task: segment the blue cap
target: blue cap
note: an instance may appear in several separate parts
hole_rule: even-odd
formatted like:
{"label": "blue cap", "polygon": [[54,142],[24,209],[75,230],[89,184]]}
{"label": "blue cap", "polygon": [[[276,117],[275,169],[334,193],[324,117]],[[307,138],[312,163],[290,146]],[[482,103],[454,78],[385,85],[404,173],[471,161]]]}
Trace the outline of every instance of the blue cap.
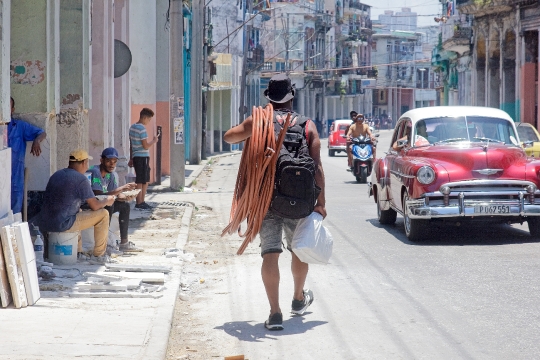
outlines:
{"label": "blue cap", "polygon": [[115,158],[117,159],[119,157],[116,149],[112,147],[111,147],[104,149],[101,155],[101,157],[107,158],[112,159],[110,158]]}

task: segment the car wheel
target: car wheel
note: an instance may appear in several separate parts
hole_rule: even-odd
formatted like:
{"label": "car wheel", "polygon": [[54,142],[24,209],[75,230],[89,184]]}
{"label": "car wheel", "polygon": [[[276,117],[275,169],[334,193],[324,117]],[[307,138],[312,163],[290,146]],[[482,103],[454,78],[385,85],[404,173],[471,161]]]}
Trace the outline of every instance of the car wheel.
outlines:
{"label": "car wheel", "polygon": [[527,221],[528,223],[529,231],[531,236],[535,238],[540,239],[540,217],[529,217]]}
{"label": "car wheel", "polygon": [[405,203],[409,198],[406,192],[403,196],[403,207],[404,211],[403,212],[405,233],[408,239],[412,241],[420,241],[425,239],[427,235],[429,228],[428,229],[429,223],[427,220],[415,219],[410,219],[406,210]]}
{"label": "car wheel", "polygon": [[329,148],[328,155],[329,157],[333,157],[335,156],[335,152],[334,150],[330,150]]}
{"label": "car wheel", "polygon": [[360,170],[361,183],[367,183],[367,175],[368,171],[367,167],[361,167]]}
{"label": "car wheel", "polygon": [[379,201],[377,201],[377,211],[378,221],[382,224],[386,224],[390,225],[395,223],[397,217],[397,213],[394,209],[390,208],[387,210],[383,210],[382,211],[381,206]]}

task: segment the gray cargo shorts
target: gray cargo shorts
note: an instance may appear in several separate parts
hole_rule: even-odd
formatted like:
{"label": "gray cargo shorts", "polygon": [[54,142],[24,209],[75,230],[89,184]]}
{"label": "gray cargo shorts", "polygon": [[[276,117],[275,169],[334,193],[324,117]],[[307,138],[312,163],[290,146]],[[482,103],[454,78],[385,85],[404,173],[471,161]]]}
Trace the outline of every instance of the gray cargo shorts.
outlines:
{"label": "gray cargo shorts", "polygon": [[281,253],[283,250],[283,231],[284,231],[287,244],[286,248],[290,251],[292,251],[291,244],[294,232],[299,219],[289,219],[281,217],[269,210],[263,220],[261,229],[259,233],[261,241],[261,256],[262,256],[268,253]]}

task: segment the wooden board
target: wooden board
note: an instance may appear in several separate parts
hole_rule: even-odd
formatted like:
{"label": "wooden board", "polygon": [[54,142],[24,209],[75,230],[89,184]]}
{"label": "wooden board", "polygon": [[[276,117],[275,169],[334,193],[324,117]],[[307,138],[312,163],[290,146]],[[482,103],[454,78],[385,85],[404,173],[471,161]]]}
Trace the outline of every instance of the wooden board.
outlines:
{"label": "wooden board", "polygon": [[142,282],[151,283],[164,283],[165,279],[165,275],[162,273],[157,273],[135,272],[115,272],[114,275],[117,276],[124,278],[131,279],[141,279]]}
{"label": "wooden board", "polygon": [[27,307],[27,300],[22,271],[17,265],[18,251],[18,248],[14,247],[14,243],[16,246],[16,241],[14,233],[14,229],[10,226],[5,226],[0,229],[0,233],[2,238],[2,244],[8,277],[11,289],[13,301],[16,308]]}
{"label": "wooden board", "polygon": [[167,266],[142,265],[117,264],[105,264],[108,271],[119,271],[142,272],[157,272],[168,273],[171,271],[171,267]]}
{"label": "wooden board", "polygon": [[1,243],[0,246],[0,301],[2,307],[7,307],[12,301],[12,296],[7,273],[7,269],[5,264],[3,250]]}
{"label": "wooden board", "polygon": [[39,285],[35,255],[33,248],[33,244],[30,235],[28,224],[29,223],[25,222],[13,226],[16,239],[16,243],[18,250],[19,260],[16,265],[21,269],[23,276],[28,305],[34,305],[39,300],[40,296]]}
{"label": "wooden board", "polygon": [[[7,273],[7,270],[4,258],[3,249],[1,243],[2,240],[0,235],[0,302],[2,307],[7,307],[12,301],[12,297],[11,290]],[[11,224],[10,223],[8,216],[3,217],[5,218],[0,219],[0,227],[6,226]]]}
{"label": "wooden board", "polygon": [[163,297],[163,294],[159,293],[158,294],[154,293],[147,293],[129,292],[71,292],[67,294],[71,297],[84,298],[153,298],[155,299]]}

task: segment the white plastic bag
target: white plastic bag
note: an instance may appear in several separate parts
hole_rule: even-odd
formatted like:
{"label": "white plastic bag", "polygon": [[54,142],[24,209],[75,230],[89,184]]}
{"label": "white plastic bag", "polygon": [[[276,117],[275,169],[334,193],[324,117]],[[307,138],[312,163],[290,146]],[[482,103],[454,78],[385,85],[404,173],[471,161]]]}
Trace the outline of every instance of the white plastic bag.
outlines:
{"label": "white plastic bag", "polygon": [[302,262],[310,264],[327,264],[332,253],[333,245],[333,239],[331,234],[327,228],[322,225],[323,218],[321,214],[314,212],[307,217],[299,220],[292,239],[292,250]]}

